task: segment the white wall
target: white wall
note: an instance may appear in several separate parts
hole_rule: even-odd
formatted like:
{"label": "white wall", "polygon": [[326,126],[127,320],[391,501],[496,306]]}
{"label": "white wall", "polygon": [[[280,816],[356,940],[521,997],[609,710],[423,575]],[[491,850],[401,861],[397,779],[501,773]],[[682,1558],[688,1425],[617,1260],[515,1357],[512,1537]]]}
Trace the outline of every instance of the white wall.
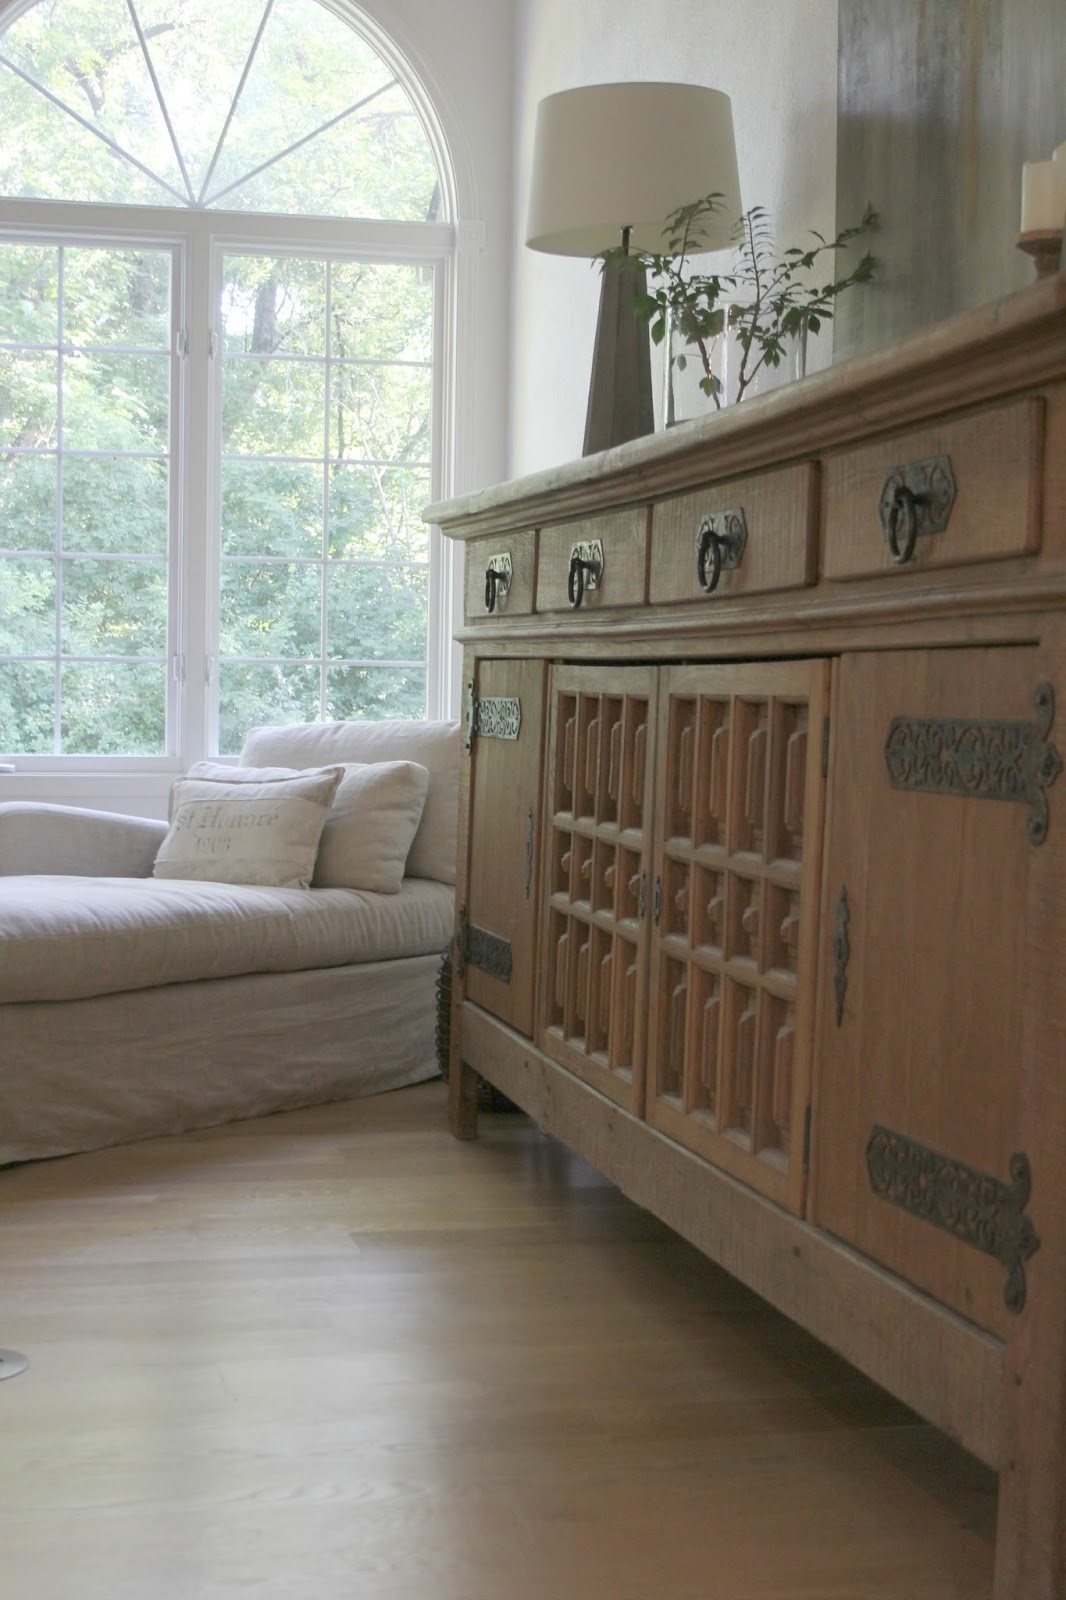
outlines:
{"label": "white wall", "polygon": [[[830,237],[835,231],[837,0],[519,0],[516,97],[515,243],[509,477],[558,463],[580,455],[599,287],[598,273],[586,261],[536,254],[523,246],[536,105],[544,95],[589,83],[643,79],[705,83],[731,95],[743,202],[767,207],[782,245],[794,243],[810,227]],[[829,342],[810,354],[810,370],[829,361]]]}

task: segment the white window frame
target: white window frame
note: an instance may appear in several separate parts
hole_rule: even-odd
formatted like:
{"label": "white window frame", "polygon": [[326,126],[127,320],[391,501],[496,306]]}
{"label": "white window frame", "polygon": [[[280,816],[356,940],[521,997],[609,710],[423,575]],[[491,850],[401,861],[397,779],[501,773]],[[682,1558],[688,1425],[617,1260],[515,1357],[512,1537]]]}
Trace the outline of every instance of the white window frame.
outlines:
{"label": "white window frame", "polygon": [[[445,499],[455,491],[457,461],[469,451],[469,383],[460,409],[457,371],[461,353],[472,350],[477,263],[484,232],[478,224],[384,222],[24,200],[3,202],[0,238],[27,242],[170,248],[175,258],[175,337],[185,354],[176,360],[171,395],[176,395],[174,469],[171,482],[172,520],[167,754],[158,757],[53,755],[12,756],[16,773],[55,779],[47,787],[57,798],[86,800],[118,789],[147,796],[164,793],[172,775],[211,752],[214,717],[210,715],[212,659],[218,656],[219,493],[217,468],[221,362],[212,353],[220,347],[218,265],[225,250],[341,256],[424,265],[435,271],[434,356],[431,500]],[[457,652],[451,642],[461,598],[461,552],[431,527],[429,636],[427,640],[427,717],[456,716],[460,691]]]}

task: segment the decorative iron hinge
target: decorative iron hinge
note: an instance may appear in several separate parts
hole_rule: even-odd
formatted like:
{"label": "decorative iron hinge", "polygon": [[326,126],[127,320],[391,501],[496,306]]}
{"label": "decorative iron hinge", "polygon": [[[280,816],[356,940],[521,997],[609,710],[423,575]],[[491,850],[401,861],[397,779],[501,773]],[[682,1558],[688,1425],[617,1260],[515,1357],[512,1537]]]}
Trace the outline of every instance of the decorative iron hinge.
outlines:
{"label": "decorative iron hinge", "polygon": [[1062,757],[1048,738],[1054,718],[1055,702],[1052,684],[1042,681],[1031,697],[1037,721],[970,721],[959,718],[931,719],[897,716],[891,722],[883,749],[891,786],[903,790],[1021,803],[1031,807],[1026,830],[1031,843],[1038,845],[1045,840],[1050,816],[1046,793],[1063,769]]}
{"label": "decorative iron hinge", "polygon": [[1008,1183],[943,1154],[884,1126],[874,1125],[864,1153],[871,1186],[876,1195],[921,1220],[926,1221],[999,1261],[1008,1273],[1003,1297],[1009,1312],[1020,1313],[1026,1302],[1025,1262],[1041,1247],[1031,1219],[1024,1213],[1031,1193],[1031,1170],[1028,1158],[1020,1152],[1010,1156]]}
{"label": "decorative iron hinge", "polygon": [[521,707],[519,699],[512,697],[480,697],[474,691],[473,682],[468,685],[468,695],[466,720],[467,736],[466,745],[469,750],[475,738],[495,738],[512,741],[518,741],[521,727]]}
{"label": "decorative iron hinge", "polygon": [[512,971],[512,949],[508,940],[470,922],[464,905],[460,910],[458,932],[458,962],[459,976],[464,973],[467,966],[472,967],[504,983],[510,983]]}

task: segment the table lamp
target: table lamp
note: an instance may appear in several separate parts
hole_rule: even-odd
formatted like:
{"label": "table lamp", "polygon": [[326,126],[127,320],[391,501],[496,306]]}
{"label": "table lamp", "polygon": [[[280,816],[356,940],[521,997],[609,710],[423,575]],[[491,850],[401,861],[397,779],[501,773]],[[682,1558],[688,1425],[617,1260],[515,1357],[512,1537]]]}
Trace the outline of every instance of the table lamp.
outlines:
{"label": "table lamp", "polygon": [[[594,84],[550,95],[538,104],[526,243],[537,251],[590,258],[618,245],[662,252],[664,220],[675,210],[717,191],[723,203],[701,245],[701,252],[727,248],[742,210],[730,101],[724,92],[698,85],[656,82]],[[654,431],[649,331],[633,314],[633,294],[645,290],[644,269],[615,258],[604,266],[584,443],[586,455]]]}

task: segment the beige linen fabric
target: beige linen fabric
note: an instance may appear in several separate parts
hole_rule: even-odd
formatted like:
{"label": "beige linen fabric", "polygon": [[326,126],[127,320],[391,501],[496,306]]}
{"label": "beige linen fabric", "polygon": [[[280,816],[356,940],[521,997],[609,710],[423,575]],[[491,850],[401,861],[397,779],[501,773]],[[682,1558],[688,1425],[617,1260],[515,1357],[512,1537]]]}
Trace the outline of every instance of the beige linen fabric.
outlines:
{"label": "beige linen fabric", "polygon": [[343,773],[341,767],[335,766],[247,783],[205,778],[175,780],[171,793],[171,825],[159,849],[153,870],[154,877],[305,889],[310,886],[323,827]]}
{"label": "beige linen fabric", "polygon": [[[347,762],[323,828],[312,880],[313,887],[345,887],[384,893],[399,893],[411,845],[421,819],[429,784],[429,772],[423,765],[409,761],[389,761],[371,765]],[[188,769],[185,793],[193,780],[210,780],[239,785],[279,781],[298,775],[292,768],[233,766],[201,761]]]}
{"label": "beige linen fabric", "polygon": [[248,733],[240,758],[241,765],[301,768],[334,763],[378,763],[401,760],[417,762],[429,770],[429,787],[422,818],[408,856],[406,870],[407,877],[432,878],[443,883],[455,884],[458,786],[461,754],[460,725],[456,722],[428,722],[394,720],[314,723],[254,728]]}
{"label": "beige linen fabric", "polygon": [[4,877],[0,894],[0,1002],[62,1001],[114,992],[257,972],[272,973],[394,959],[440,952],[448,944],[454,915],[454,894],[446,887],[427,880],[407,880],[400,895],[383,895],[347,889],[302,890],[201,881],[32,875]]}

